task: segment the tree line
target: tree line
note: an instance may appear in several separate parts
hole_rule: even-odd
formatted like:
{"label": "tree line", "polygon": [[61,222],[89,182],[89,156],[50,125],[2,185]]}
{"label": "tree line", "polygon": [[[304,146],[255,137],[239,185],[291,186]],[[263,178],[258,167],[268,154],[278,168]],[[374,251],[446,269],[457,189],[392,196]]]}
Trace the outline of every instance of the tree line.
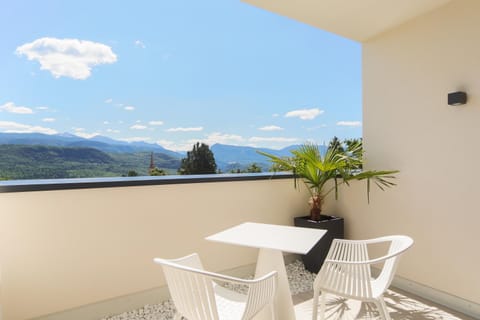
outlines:
{"label": "tree line", "polygon": [[[186,157],[181,159],[180,166],[176,173],[183,175],[211,174],[222,173],[217,166],[214,155],[207,144],[198,142],[193,145],[192,151],[188,151]],[[262,172],[262,168],[254,162],[244,169],[232,169],[227,173],[258,173]],[[168,174],[163,170],[156,167],[149,170],[149,176],[163,176]],[[130,171],[127,176],[136,176],[138,175],[135,171]]]}
{"label": "tree line", "polygon": [[[207,144],[198,142],[193,146],[192,150],[187,152],[187,156],[181,160],[181,165],[177,172],[182,175],[210,174],[221,173],[217,168],[213,152],[212,152]],[[344,152],[344,143],[347,147],[358,142],[362,139],[345,139],[343,142],[335,136],[329,143],[329,148],[335,147]],[[239,169],[232,169],[227,173],[257,173],[262,172],[262,168],[255,163],[253,163],[243,170]],[[153,170],[150,170],[150,175],[167,175],[164,171],[155,167]],[[270,171],[278,171],[274,164],[270,169]]]}

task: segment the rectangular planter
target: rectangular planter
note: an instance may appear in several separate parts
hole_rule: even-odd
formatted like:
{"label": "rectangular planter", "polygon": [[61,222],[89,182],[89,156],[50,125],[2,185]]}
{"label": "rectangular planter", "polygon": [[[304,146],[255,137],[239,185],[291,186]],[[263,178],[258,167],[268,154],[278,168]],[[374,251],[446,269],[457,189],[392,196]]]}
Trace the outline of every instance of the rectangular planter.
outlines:
{"label": "rectangular planter", "polygon": [[309,216],[297,217],[294,218],[294,222],[295,226],[302,227],[324,229],[328,231],[311,250],[307,254],[302,256],[302,259],[306,269],[314,273],[318,273],[325,259],[331,244],[334,238],[344,239],[344,219],[340,217],[322,215],[322,220],[318,221],[309,220]]}

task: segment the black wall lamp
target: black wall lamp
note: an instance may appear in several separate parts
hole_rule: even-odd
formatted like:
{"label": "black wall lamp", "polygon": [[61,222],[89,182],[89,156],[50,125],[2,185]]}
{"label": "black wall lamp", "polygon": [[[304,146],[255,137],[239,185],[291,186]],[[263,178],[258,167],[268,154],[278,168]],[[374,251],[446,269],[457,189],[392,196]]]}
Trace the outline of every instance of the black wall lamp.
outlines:
{"label": "black wall lamp", "polygon": [[448,105],[456,106],[466,104],[467,100],[467,95],[465,92],[457,91],[458,92],[449,93],[448,96]]}

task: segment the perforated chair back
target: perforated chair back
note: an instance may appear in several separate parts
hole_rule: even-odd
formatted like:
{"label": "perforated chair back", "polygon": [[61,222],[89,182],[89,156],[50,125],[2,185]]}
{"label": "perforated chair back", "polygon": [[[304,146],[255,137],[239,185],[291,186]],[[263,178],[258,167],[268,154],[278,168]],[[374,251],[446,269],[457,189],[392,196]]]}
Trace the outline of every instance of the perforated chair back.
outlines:
{"label": "perforated chair back", "polygon": [[[258,279],[250,280],[241,279],[205,271],[198,255],[194,254],[179,259],[169,260],[155,258],[154,261],[162,266],[173,302],[177,310],[176,319],[182,316],[190,320],[250,319],[268,305],[273,312],[273,302],[276,286],[276,272],[272,272]],[[246,285],[248,289],[247,295],[240,294],[219,286],[217,282]]]}
{"label": "perforated chair back", "polygon": [[[413,245],[413,241],[410,237],[401,235],[395,235],[367,240],[354,240],[334,239],[328,253],[325,261],[314,282],[314,312],[313,319],[317,319],[316,318],[319,293],[331,293],[345,297],[359,300],[375,302],[379,308],[383,318],[390,319],[383,299],[383,294],[390,285],[395,273],[400,255]],[[368,245],[378,243],[389,243],[388,250],[384,256],[372,259],[369,258]],[[370,266],[384,264],[377,278],[373,279]]]}

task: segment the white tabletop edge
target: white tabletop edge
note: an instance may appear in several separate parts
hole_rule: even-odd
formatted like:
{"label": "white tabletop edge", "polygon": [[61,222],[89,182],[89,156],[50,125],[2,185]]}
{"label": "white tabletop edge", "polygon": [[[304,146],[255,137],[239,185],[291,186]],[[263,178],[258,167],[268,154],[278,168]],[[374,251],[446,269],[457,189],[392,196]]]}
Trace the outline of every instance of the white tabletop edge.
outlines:
{"label": "white tabletop edge", "polygon": [[[209,236],[204,239],[211,241],[248,247],[255,248],[277,250],[285,252],[300,254],[305,254],[326,234],[327,230],[322,229],[304,228],[291,226],[267,224],[246,222]],[[245,237],[245,233],[250,236]]]}

